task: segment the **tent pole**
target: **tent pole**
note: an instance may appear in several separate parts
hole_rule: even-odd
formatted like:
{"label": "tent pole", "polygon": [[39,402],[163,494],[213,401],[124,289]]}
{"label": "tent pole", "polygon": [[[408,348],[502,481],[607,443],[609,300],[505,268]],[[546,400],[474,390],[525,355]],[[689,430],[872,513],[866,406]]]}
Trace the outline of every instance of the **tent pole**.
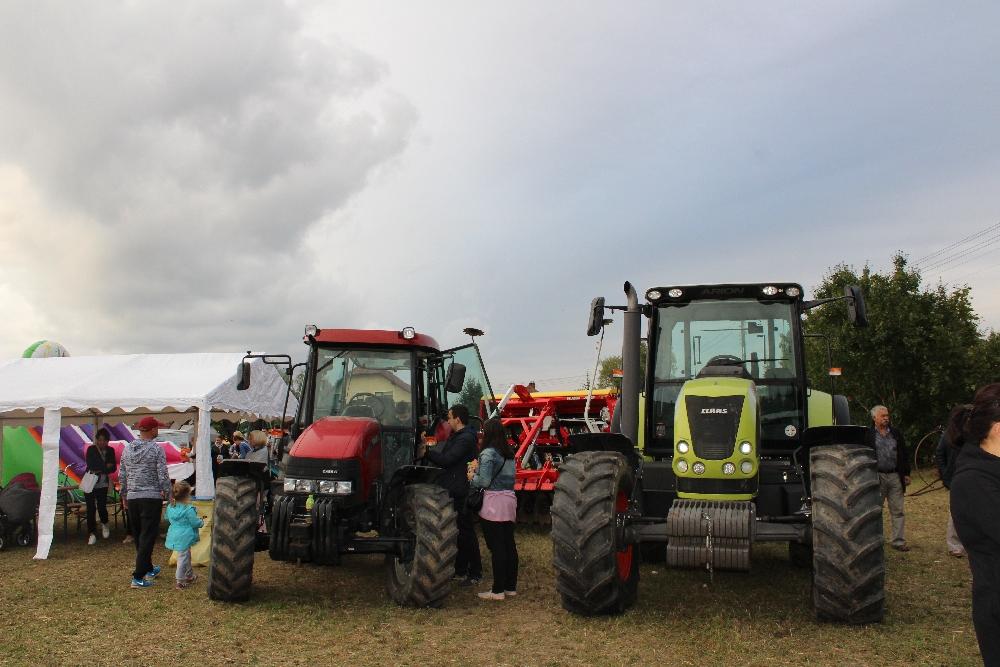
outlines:
{"label": "tent pole", "polygon": [[209,499],[215,497],[215,491],[212,462],[211,421],[211,409],[207,404],[203,404],[198,410],[196,431],[197,435],[196,450],[196,486],[195,497],[202,499]]}
{"label": "tent pole", "polygon": [[43,452],[41,493],[38,524],[38,538],[35,559],[47,559],[52,542],[58,491],[59,461],[59,450],[61,423],[61,410],[45,408],[43,422],[42,447]]}

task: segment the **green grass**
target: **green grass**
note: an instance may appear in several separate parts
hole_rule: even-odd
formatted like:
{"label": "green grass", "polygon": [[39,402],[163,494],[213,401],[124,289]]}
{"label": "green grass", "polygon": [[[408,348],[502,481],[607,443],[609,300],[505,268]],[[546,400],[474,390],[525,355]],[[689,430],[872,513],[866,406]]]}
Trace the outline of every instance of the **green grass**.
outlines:
{"label": "green grass", "polygon": [[[343,567],[327,568],[270,562],[265,551],[257,555],[253,601],[243,606],[209,602],[202,586],[182,591],[173,589],[173,568],[167,568],[151,590],[133,590],[127,587],[135,549],[121,543],[121,531],[94,547],[85,546],[85,533],[71,531],[68,544],[58,536],[49,561],[33,562],[31,550],[14,547],[0,554],[0,664],[91,665],[475,665],[764,665],[981,665],[971,620],[968,560],[948,558],[944,543],[948,496],[934,493],[907,500],[908,535],[913,551],[903,554],[887,549],[887,611],[884,623],[863,627],[815,624],[809,611],[809,572],[791,567],[784,544],[762,544],[755,549],[752,574],[717,573],[711,585],[706,572],[668,571],[657,565],[642,565],[639,602],[621,617],[580,618],[563,611],[554,589],[547,532],[537,527],[520,529],[521,580],[518,597],[501,602],[480,601],[474,591],[456,588],[442,610],[398,609],[385,594],[382,559],[372,556],[345,557]],[[169,554],[159,543],[156,562],[165,563]]]}

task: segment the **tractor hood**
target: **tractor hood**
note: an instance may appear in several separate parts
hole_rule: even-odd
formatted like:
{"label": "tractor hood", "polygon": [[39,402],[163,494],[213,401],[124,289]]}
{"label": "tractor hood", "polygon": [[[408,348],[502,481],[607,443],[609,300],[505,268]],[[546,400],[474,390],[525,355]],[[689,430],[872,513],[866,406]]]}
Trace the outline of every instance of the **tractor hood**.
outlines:
{"label": "tractor hood", "polygon": [[299,458],[338,459],[364,458],[373,446],[380,449],[381,432],[379,422],[375,419],[364,417],[327,417],[315,422],[305,429],[289,452],[290,456]]}

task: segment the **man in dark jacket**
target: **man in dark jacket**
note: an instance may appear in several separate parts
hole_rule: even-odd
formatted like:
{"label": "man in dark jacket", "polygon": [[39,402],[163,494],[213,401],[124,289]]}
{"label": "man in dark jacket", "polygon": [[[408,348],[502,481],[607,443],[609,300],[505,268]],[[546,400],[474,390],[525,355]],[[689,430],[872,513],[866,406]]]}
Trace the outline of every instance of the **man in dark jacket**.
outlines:
{"label": "man in dark jacket", "polygon": [[468,464],[478,457],[478,438],[475,430],[469,426],[469,411],[465,405],[455,404],[448,412],[448,422],[452,432],[443,446],[429,449],[422,443],[418,454],[432,464],[444,469],[437,479],[437,483],[448,491],[454,502],[458,517],[458,552],[455,564],[455,579],[464,579],[460,586],[472,586],[480,583],[482,575],[482,565],[478,538],[476,534],[473,514],[466,510],[465,503],[469,491]]}
{"label": "man in dark jacket", "polygon": [[[942,481],[945,488],[950,490],[955,468],[955,463],[958,457],[959,451],[950,446],[946,434],[942,433],[935,454],[935,461]],[[955,529],[954,523],[949,511],[949,520],[946,531],[946,543],[950,555],[957,558],[962,558],[964,548]]]}
{"label": "man in dark jacket", "polygon": [[904,535],[905,524],[904,505],[904,495],[906,486],[910,483],[910,467],[904,439],[901,432],[889,424],[889,412],[885,406],[877,405],[871,411],[873,422],[866,433],[865,444],[874,449],[876,454],[882,501],[883,507],[888,500],[893,531],[892,548],[901,551],[909,551]]}

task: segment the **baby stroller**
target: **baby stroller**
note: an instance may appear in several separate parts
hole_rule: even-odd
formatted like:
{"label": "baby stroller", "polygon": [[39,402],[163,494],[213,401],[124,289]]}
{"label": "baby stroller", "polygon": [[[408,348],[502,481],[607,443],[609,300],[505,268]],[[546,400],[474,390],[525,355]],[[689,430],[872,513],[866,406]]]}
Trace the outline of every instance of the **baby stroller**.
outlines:
{"label": "baby stroller", "polygon": [[14,530],[19,528],[16,538],[17,543],[22,546],[29,546],[35,537],[35,520],[40,500],[40,488],[33,473],[23,473],[14,477],[0,492],[0,552],[14,539]]}

